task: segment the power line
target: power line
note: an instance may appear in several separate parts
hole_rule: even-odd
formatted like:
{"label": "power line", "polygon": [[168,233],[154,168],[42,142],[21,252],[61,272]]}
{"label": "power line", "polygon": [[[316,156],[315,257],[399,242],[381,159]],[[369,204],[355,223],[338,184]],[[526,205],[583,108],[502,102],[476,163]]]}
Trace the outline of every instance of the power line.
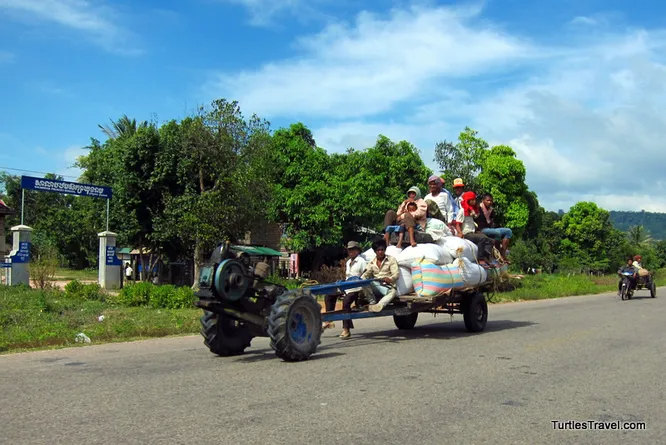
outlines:
{"label": "power line", "polygon": [[78,179],[78,176],[66,175],[56,173],[52,172],[46,172],[29,170],[6,167],[4,167],[0,166],[0,170],[7,170],[23,172],[29,173],[48,174],[55,174],[62,177]]}

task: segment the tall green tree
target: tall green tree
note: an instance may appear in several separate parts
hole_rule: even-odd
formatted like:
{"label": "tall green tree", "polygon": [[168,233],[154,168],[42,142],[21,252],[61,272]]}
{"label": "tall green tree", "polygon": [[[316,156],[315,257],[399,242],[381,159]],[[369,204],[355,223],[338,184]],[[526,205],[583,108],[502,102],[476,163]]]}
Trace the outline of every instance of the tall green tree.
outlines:
{"label": "tall green tree", "polygon": [[479,191],[479,185],[477,181],[477,177],[482,168],[484,157],[489,146],[486,141],[478,136],[478,132],[468,127],[467,127],[458,135],[458,141],[454,144],[445,140],[436,144],[435,149],[435,160],[447,181],[451,181],[455,178],[462,178],[467,188],[470,190]]}

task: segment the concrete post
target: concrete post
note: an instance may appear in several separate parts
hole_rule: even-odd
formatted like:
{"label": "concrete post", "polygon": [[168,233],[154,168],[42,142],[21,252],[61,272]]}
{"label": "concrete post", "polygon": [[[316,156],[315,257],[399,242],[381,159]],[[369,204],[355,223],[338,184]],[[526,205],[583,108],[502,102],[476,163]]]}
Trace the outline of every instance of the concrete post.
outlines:
{"label": "concrete post", "polygon": [[30,261],[31,233],[33,228],[23,225],[19,225],[11,228],[13,239],[13,248],[9,255],[11,262],[9,277],[9,285],[25,284],[29,286],[30,280],[30,269],[29,265]]}
{"label": "concrete post", "polygon": [[99,284],[102,289],[120,289],[120,284],[121,262],[116,255],[116,240],[117,234],[109,231],[98,233],[99,241],[99,269],[98,280]]}

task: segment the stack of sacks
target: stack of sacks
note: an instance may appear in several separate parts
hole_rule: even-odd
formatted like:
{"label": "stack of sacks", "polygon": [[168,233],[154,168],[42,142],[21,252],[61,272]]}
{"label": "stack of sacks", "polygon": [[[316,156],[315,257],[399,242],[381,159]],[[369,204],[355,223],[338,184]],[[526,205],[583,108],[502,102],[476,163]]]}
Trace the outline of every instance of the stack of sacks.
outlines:
{"label": "stack of sacks", "polygon": [[386,248],[386,255],[391,256],[397,259],[400,254],[401,254],[402,250],[402,249],[396,246],[392,245],[391,245]]}
{"label": "stack of sacks", "polygon": [[442,247],[436,244],[428,243],[418,244],[414,247],[410,246],[402,250],[397,259],[399,265],[405,267],[410,267],[413,262],[424,258],[430,260],[434,263],[439,265],[448,264],[453,261],[453,256],[448,254]]}
{"label": "stack of sacks", "polygon": [[[466,239],[454,236],[448,236],[437,241],[438,245],[442,247],[445,253],[453,259],[454,258],[464,257],[473,262],[477,261],[478,248],[476,244]],[[440,264],[448,264],[453,261],[448,261],[450,262]]]}
{"label": "stack of sacks", "polygon": [[487,273],[486,269],[478,264],[472,262],[466,258],[462,257],[455,260],[452,265],[456,267],[460,270],[462,278],[466,286],[475,287],[473,286],[478,286],[487,280]]}
{"label": "stack of sacks", "polygon": [[452,264],[446,265],[438,265],[427,259],[423,259],[418,261],[414,261],[412,265],[412,279],[414,288],[417,294],[422,297],[436,297],[448,293],[451,289],[465,287],[465,283],[462,278],[460,268]]}

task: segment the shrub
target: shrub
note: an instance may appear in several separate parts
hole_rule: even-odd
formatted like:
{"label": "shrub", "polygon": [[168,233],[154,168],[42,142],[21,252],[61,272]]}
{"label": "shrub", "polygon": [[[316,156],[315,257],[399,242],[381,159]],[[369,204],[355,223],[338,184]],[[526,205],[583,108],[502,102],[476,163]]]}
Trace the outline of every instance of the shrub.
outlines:
{"label": "shrub", "polygon": [[153,285],[147,282],[139,282],[125,286],[113,300],[118,304],[126,306],[142,306],[148,304],[150,300],[150,295],[152,291]]}
{"label": "shrub", "polygon": [[162,285],[160,286],[155,286],[151,289],[150,300],[150,306],[157,308],[170,308],[170,301],[176,289],[174,285]]}
{"label": "shrub", "polygon": [[176,288],[171,299],[171,303],[169,307],[173,309],[184,308],[192,308],[195,298],[193,290],[189,287],[180,287]]}
{"label": "shrub", "polygon": [[77,280],[71,280],[64,288],[66,298],[99,301],[105,301],[105,295],[98,283],[83,284]]}
{"label": "shrub", "polygon": [[55,278],[55,274],[58,264],[58,253],[54,246],[46,245],[40,248],[38,253],[35,256],[30,267],[30,275],[34,286],[43,289],[48,288],[53,286],[53,282]]}

